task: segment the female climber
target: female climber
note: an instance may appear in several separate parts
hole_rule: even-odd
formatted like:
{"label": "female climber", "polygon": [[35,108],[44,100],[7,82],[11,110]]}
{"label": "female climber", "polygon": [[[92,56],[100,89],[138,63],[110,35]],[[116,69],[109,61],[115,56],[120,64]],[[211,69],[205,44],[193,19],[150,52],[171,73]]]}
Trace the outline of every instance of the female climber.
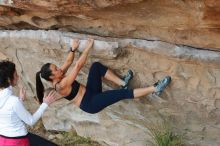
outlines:
{"label": "female climber", "polygon": [[[126,76],[122,79],[112,72],[109,68],[98,62],[93,63],[90,69],[86,86],[76,81],[76,77],[86,62],[88,54],[91,49],[93,45],[94,39],[89,39],[85,48],[72,70],[67,75],[66,73],[68,69],[72,63],[74,59],[74,54],[77,49],[79,45],[79,40],[73,40],[72,46],[64,64],[59,68],[55,65],[51,63],[47,63],[43,65],[40,71],[36,73],[36,84],[37,96],[41,104],[43,98],[44,92],[44,87],[42,83],[41,78],[42,78],[50,82],[54,88],[61,96],[61,98],[64,98],[72,102],[85,112],[93,114],[101,111],[106,107],[119,101],[125,99],[130,99],[139,98],[143,96],[151,93],[155,93],[158,95],[160,95],[171,81],[171,77],[167,76],[160,81],[159,81],[152,86],[143,88],[132,89],[128,89],[128,84],[134,75],[130,69]],[[113,82],[122,87],[121,89],[114,90],[102,91],[102,77]]]}

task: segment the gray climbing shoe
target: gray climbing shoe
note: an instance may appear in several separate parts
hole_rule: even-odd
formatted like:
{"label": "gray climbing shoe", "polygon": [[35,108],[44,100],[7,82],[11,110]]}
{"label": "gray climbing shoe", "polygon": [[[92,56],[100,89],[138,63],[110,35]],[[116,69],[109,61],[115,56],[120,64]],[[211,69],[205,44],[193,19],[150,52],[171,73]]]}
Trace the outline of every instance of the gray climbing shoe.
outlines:
{"label": "gray climbing shoe", "polygon": [[128,70],[127,76],[126,74],[123,78],[123,79],[125,83],[124,87],[123,85],[122,88],[124,89],[128,89],[128,85],[130,80],[133,78],[133,74],[132,70]]}
{"label": "gray climbing shoe", "polygon": [[169,84],[171,81],[171,77],[170,76],[166,76],[166,77],[159,81],[154,84],[154,86],[156,89],[156,90],[155,94],[159,96],[161,95],[164,90]]}

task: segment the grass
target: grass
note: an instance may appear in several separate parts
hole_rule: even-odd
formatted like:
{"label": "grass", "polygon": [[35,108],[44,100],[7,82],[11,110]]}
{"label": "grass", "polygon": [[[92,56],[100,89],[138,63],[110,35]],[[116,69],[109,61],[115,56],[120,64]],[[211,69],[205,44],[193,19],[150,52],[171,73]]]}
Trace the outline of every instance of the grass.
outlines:
{"label": "grass", "polygon": [[[89,138],[86,138],[78,136],[74,129],[69,131],[70,132],[54,131],[46,131],[41,120],[34,126],[35,127],[29,128],[29,131],[47,139],[52,135],[54,137],[49,139],[60,146],[100,146],[102,145],[94,141]],[[165,120],[161,122],[151,122],[150,126],[148,126],[148,128],[150,132],[150,134],[153,140],[153,146],[184,146],[183,141],[183,136],[173,132],[172,129],[171,125],[166,121]]]}
{"label": "grass", "polygon": [[[76,132],[73,130],[72,130],[68,132],[59,132],[59,134],[60,134],[64,137],[60,139],[54,139],[55,142],[63,146],[102,146],[96,142],[93,141],[89,138],[85,138],[78,136]],[[53,131],[49,131],[49,133],[54,133]]]}
{"label": "grass", "polygon": [[150,134],[153,140],[153,146],[184,146],[183,141],[183,136],[181,135],[179,135],[173,132],[171,126],[168,122],[164,121],[163,122],[151,123],[149,127],[148,128],[150,132]]}
{"label": "grass", "polygon": [[34,127],[30,128],[29,129],[30,132],[38,135],[45,138],[45,139],[49,139],[49,138],[52,134],[52,138],[50,138],[50,142],[51,141],[59,145],[60,146],[102,146],[99,143],[94,141],[89,138],[85,138],[77,135],[78,134],[74,131],[76,130],[71,130],[67,132],[59,131],[54,131],[50,130],[48,131],[44,128],[43,123],[40,119],[39,121]]}

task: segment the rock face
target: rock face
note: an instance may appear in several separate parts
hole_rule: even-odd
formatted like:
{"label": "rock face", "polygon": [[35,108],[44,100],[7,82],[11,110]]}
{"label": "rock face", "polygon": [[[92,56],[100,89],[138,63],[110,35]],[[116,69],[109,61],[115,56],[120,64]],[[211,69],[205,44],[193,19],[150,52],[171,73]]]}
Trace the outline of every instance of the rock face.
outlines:
{"label": "rock face", "polygon": [[[75,129],[79,135],[92,138],[106,145],[115,145],[138,146],[151,145],[151,139],[148,128],[151,123],[159,120],[163,117],[169,118],[175,128],[185,134],[188,144],[186,145],[215,146],[220,146],[220,101],[220,19],[220,2],[215,0],[50,0],[33,0],[29,1],[23,0],[0,0],[0,60],[5,59],[13,60],[16,64],[22,81],[28,89],[28,96],[33,97],[35,93],[35,74],[45,62],[49,62],[61,65],[65,58],[69,49],[71,38],[79,38],[82,42],[76,56],[76,60],[85,45],[85,40],[90,37],[95,38],[94,50],[92,51],[87,64],[80,73],[77,79],[85,85],[89,68],[93,62],[99,61],[113,69],[118,75],[123,76],[130,69],[134,70],[135,76],[131,83],[131,88],[140,87],[151,85],[166,75],[172,75],[172,82],[161,97],[149,96],[137,101],[125,100],[107,108],[98,114],[93,115],[87,114],[65,100],[61,100],[54,104],[45,114],[43,118],[44,124],[47,129],[64,130]],[[25,105],[34,111],[38,105],[33,98],[29,98]],[[110,82],[105,82],[104,89],[119,88]]]}
{"label": "rock face", "polygon": [[[171,84],[166,90],[161,97],[156,97],[152,95],[145,97],[138,101],[126,100],[110,106],[98,114],[93,115],[85,113],[64,99],[57,102],[48,109],[43,118],[44,124],[47,129],[60,130],[67,130],[74,128],[79,135],[91,138],[100,142],[104,145],[120,145],[139,146],[150,145],[151,138],[149,134],[148,128],[151,123],[160,120],[162,116],[170,119],[174,127],[185,134],[188,145],[211,146],[219,146],[220,140],[220,128],[219,124],[220,118],[220,59],[220,52],[203,49],[199,49],[187,46],[176,45],[159,41],[149,41],[138,39],[128,39],[108,37],[102,37],[51,30],[47,31],[40,30],[36,31],[31,30],[11,31],[2,30],[0,33],[0,55],[1,59],[8,58],[16,63],[21,79],[27,87],[30,97],[35,96],[35,74],[40,68],[43,63],[50,62],[61,65],[65,58],[69,47],[71,38],[79,38],[82,43],[82,48],[86,38],[91,37],[95,38],[94,50],[92,51],[87,63],[80,73],[77,80],[85,85],[87,76],[88,70],[92,62],[99,61],[113,69],[118,75],[122,76],[126,73],[128,69],[132,69],[135,74],[130,86],[133,88],[151,85],[166,75],[171,75],[173,80]],[[29,98],[25,105],[32,110],[36,109],[37,105],[33,98]],[[117,86],[109,82],[105,82],[104,89],[118,88]],[[76,54],[76,60],[81,50]]]}
{"label": "rock face", "polygon": [[219,35],[219,19],[220,14],[219,11],[220,2],[213,0],[171,0],[167,1],[161,0],[99,0],[55,0],[51,1],[39,0],[26,1],[20,0],[1,0],[0,15],[0,25],[2,29],[58,29],[77,32],[82,32],[96,34],[101,36],[124,37],[152,40],[159,40],[176,44],[182,44],[207,49],[219,50],[220,46]]}

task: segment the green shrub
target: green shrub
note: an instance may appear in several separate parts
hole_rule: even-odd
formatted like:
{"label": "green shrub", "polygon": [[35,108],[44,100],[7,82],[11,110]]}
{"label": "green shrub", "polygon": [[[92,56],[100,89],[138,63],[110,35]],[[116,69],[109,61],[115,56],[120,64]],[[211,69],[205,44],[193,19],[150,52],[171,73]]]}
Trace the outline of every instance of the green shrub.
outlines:
{"label": "green shrub", "polygon": [[183,141],[182,136],[178,135],[173,132],[172,133],[172,129],[170,125],[170,124],[167,123],[169,122],[164,121],[160,123],[159,122],[155,123],[151,123],[149,127],[148,128],[153,139],[153,145],[156,146],[183,146]]}

